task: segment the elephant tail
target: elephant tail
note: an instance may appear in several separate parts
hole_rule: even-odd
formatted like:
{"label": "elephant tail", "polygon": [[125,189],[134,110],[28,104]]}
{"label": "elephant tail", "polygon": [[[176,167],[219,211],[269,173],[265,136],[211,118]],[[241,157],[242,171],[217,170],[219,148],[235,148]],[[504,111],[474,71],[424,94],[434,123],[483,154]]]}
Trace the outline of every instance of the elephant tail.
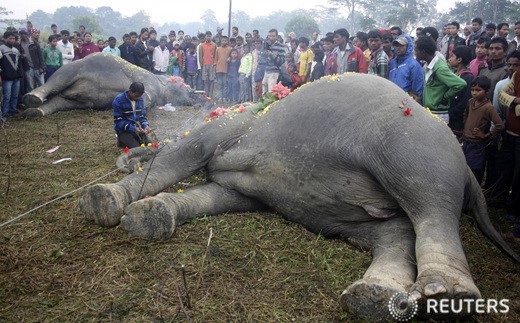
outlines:
{"label": "elephant tail", "polygon": [[503,239],[494,227],[490,220],[484,195],[476,179],[468,168],[470,180],[469,185],[469,200],[468,209],[476,221],[478,227],[485,236],[492,241],[495,245],[516,262],[520,263],[520,257]]}

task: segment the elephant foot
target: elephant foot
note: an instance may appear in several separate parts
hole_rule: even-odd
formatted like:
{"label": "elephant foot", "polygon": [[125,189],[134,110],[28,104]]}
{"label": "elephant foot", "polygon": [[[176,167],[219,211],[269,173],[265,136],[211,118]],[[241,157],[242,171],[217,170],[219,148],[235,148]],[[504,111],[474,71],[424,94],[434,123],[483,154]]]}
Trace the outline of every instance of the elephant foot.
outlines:
{"label": "elephant foot", "polygon": [[[405,293],[404,288],[403,290],[399,290],[394,287],[389,287],[384,285],[379,282],[372,282],[361,279],[349,286],[340,296],[340,304],[343,309],[363,319],[370,321],[384,321],[393,320],[389,308],[389,302],[393,296],[400,292]],[[413,306],[409,303],[409,310],[414,311]],[[406,311],[406,308],[400,308],[401,311]]]}
{"label": "elephant foot", "polygon": [[27,118],[34,118],[43,117],[44,115],[44,113],[42,109],[38,108],[27,108],[23,113],[23,115]]}
{"label": "elephant foot", "polygon": [[29,93],[23,96],[23,102],[27,107],[34,108],[41,106],[43,103],[43,99],[34,94]]}
{"label": "elephant foot", "polygon": [[88,221],[104,227],[113,227],[119,224],[120,220],[124,213],[124,209],[130,200],[124,188],[114,184],[99,184],[89,187],[79,200],[79,204],[80,210]]}
{"label": "elephant foot", "polygon": [[132,236],[149,240],[166,240],[170,238],[175,230],[176,223],[175,218],[177,213],[171,209],[165,201],[158,197],[153,197],[137,201],[131,204],[126,208],[125,213],[121,220],[121,226]]}
{"label": "elephant foot", "polygon": [[[481,298],[480,292],[471,278],[465,275],[461,274],[457,277],[456,272],[451,274],[448,270],[443,271],[433,270],[425,270],[418,276],[416,281],[411,287],[410,292],[418,301],[420,309],[419,314],[421,316],[442,319],[448,319],[452,317],[460,317],[472,314],[476,310],[474,301]],[[440,305],[440,300],[450,300],[450,304],[455,304],[452,308],[441,310]]]}
{"label": "elephant foot", "polygon": [[471,278],[461,273],[460,276],[451,273],[447,270],[443,271],[433,270],[425,270],[420,273],[410,291],[417,296],[428,298],[444,297],[453,298],[471,296],[480,297],[480,293],[478,289]]}

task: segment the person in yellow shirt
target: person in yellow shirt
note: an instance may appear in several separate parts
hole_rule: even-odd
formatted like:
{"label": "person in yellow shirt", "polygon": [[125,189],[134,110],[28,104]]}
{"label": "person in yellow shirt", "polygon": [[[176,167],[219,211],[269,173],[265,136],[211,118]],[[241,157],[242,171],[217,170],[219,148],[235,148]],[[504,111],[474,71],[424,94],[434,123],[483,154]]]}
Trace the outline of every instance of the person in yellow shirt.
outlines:
{"label": "person in yellow shirt", "polygon": [[299,67],[298,74],[302,81],[302,84],[306,83],[309,79],[311,69],[311,65],[314,58],[314,55],[312,51],[309,47],[309,39],[305,37],[301,37],[299,40],[299,47],[301,52],[300,57],[300,63]]}

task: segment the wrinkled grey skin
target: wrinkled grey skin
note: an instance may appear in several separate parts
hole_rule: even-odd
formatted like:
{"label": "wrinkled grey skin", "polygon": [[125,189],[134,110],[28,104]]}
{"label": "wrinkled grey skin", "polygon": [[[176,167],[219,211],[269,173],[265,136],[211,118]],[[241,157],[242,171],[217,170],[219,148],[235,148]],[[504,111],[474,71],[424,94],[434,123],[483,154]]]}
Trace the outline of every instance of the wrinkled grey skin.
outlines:
{"label": "wrinkled grey skin", "polygon": [[204,105],[209,104],[204,95],[197,94],[192,90],[178,83],[169,82],[169,77],[156,75],[132,64],[117,56],[106,53],[95,53],[82,59],[63,66],[42,86],[35,89],[24,96],[23,101],[28,108],[25,113],[27,117],[37,117],[51,114],[60,111],[79,109],[111,109],[113,100],[120,93],[128,89],[132,82],[139,81],[144,84],[146,92],[143,96],[146,108],[164,105],[168,103],[179,106]]}
{"label": "wrinkled grey skin", "polygon": [[[143,165],[144,171],[132,174],[115,184],[101,184],[90,187],[80,199],[80,208],[88,220],[103,226],[121,225],[130,235],[150,239],[169,239],[176,227],[199,216],[241,211],[257,211],[268,207],[284,217],[326,237],[344,239],[355,246],[372,251],[373,261],[363,278],[347,288],[340,297],[341,306],[353,313],[370,320],[391,319],[387,306],[390,296],[399,291],[410,292],[422,301],[432,298],[480,299],[480,294],[472,279],[459,236],[459,220],[463,207],[470,211],[482,231],[496,244],[516,261],[520,260],[490,224],[484,198],[480,188],[467,165],[459,144],[447,126],[434,118],[422,107],[412,100],[401,108],[404,99],[409,97],[399,88],[383,78],[358,74],[346,74],[335,80],[325,78],[304,87],[275,104],[265,116],[254,115],[249,110],[231,117],[227,115],[194,129],[189,136],[160,150],[155,159]],[[203,168],[208,171],[209,183],[187,190],[181,194],[159,193],[164,189],[192,175]],[[136,148],[119,160],[130,165],[133,159],[141,159],[144,149]],[[407,106],[412,109],[412,116],[403,115]],[[146,195],[156,195],[151,198],[142,199]]]}

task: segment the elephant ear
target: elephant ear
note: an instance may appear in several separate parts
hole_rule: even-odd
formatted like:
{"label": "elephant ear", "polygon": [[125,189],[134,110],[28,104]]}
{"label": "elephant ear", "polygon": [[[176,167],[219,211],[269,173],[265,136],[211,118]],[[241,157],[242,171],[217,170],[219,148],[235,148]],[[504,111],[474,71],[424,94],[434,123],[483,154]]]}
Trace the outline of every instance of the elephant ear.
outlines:
{"label": "elephant ear", "polygon": [[141,168],[142,164],[148,161],[152,158],[154,154],[154,150],[147,147],[138,147],[126,150],[117,158],[116,165],[120,172],[126,173],[130,173],[138,171]]}

